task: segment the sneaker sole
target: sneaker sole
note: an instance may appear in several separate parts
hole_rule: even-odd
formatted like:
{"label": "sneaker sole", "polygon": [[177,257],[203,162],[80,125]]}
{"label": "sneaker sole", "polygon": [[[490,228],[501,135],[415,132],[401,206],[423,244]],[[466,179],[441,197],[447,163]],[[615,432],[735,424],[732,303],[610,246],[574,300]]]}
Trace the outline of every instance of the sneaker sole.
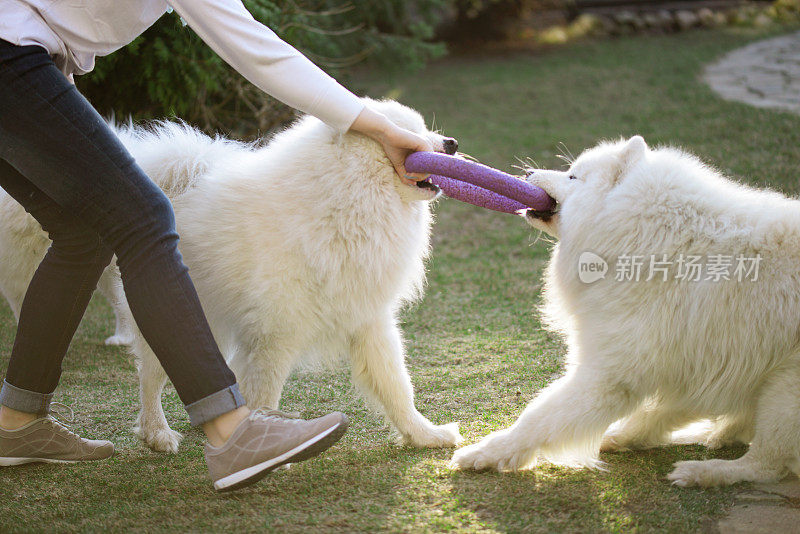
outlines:
{"label": "sneaker sole", "polygon": [[236,490],[256,483],[272,471],[283,465],[303,461],[318,455],[336,443],[346,432],[348,425],[348,419],[345,415],[341,422],[298,446],[276,457],[227,476],[214,482],[214,489],[218,492],[224,492]]}
{"label": "sneaker sole", "polygon": [[[25,458],[3,457],[0,460],[0,467],[7,467],[21,465],[31,463],[43,463],[66,464],[77,463],[81,460],[64,460],[45,458]],[[89,461],[88,459],[83,461]]]}

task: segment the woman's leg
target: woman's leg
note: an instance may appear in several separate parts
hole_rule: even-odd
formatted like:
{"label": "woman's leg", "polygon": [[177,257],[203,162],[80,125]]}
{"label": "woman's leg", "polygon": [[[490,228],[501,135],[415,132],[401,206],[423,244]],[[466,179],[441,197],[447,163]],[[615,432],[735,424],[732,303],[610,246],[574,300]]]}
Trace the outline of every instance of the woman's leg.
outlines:
{"label": "woman's leg", "polygon": [[[29,401],[42,400],[41,394],[50,394],[58,378],[60,362],[75,326],[83,313],[90,289],[95,287],[101,264],[107,263],[111,252],[116,254],[128,302],[141,332],[159,358],[189,412],[193,425],[203,424],[244,404],[232,372],[224,362],[202,311],[199,300],[179,252],[171,204],[158,187],[149,180],[102,118],[63,76],[42,47],[17,47],[0,41],[0,155],[17,173],[10,181],[27,180],[70,219],[83,222],[84,227],[45,228],[61,241],[58,230],[79,241],[79,266],[64,267],[63,253],[49,254],[26,294],[8,376],[4,403],[12,390],[18,400],[28,388],[39,387]],[[54,309],[52,291],[63,291],[63,308]],[[58,290],[54,278],[70,276],[67,290]],[[17,195],[17,199],[32,212],[36,207]],[[15,172],[4,166],[7,175]],[[54,224],[62,225],[64,217]]]}
{"label": "woman's leg", "polygon": [[[25,205],[26,210],[34,216],[48,233],[53,241],[32,279],[22,304],[18,330],[7,375],[0,394],[0,466],[18,465],[35,461],[88,461],[108,458],[114,451],[113,444],[107,441],[94,441],[81,438],[50,418],[43,417],[49,410],[49,404],[61,373],[61,362],[92,294],[98,278],[114,254],[102,244],[97,234],[69,216],[56,204],[5,161],[0,158],[0,186]],[[39,358],[27,358],[25,354],[36,354]]]}
{"label": "woman's leg", "polygon": [[61,375],[61,363],[101,274],[112,258],[113,252],[102,243],[97,233],[69,215],[7,162],[0,159],[0,186],[20,203],[42,226],[53,242],[31,280],[21,307],[18,329],[6,378],[6,391],[16,391],[15,395],[4,395],[5,404],[19,411],[37,414],[47,414],[50,400]]}
{"label": "woman's leg", "polygon": [[[57,322],[53,344],[71,335],[88,301],[88,287],[94,287],[111,250],[116,255],[127,299],[137,325],[176,388],[194,425],[202,425],[212,444],[206,446],[206,459],[217,490],[228,490],[250,484],[282,464],[304,460],[322,452],[339,439],[348,425],[344,414],[336,413],[310,421],[288,420],[276,413],[248,412],[234,377],[219,351],[177,247],[178,240],[171,204],[158,187],[149,180],[101,117],[56,68],[44,49],[37,47],[19,47],[0,41],[0,157],[14,168],[9,183],[24,178],[72,220],[86,226],[70,225],[66,234],[76,234],[78,266],[69,265],[71,287],[63,293],[69,309],[49,310]],[[47,390],[57,378],[63,351],[38,345],[48,334],[40,315],[53,304],[47,293],[55,273],[65,274],[56,261],[62,256],[49,254],[26,294],[18,328],[18,338],[9,366],[9,376],[0,395],[0,403],[6,406],[19,402],[46,403],[50,391],[32,391],[15,384],[14,380],[28,380],[29,386]],[[0,464],[18,461],[11,452],[27,445],[25,436],[0,429]],[[30,211],[36,210],[23,193],[15,197]],[[99,243],[91,244],[90,230],[99,235]],[[43,354],[49,348],[56,353]],[[99,446],[94,450],[108,452]]]}

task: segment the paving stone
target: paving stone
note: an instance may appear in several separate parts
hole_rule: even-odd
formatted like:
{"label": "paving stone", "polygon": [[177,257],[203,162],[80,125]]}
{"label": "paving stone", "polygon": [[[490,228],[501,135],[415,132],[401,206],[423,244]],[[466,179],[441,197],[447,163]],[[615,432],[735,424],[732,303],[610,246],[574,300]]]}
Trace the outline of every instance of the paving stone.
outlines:
{"label": "paving stone", "polygon": [[800,524],[800,510],[784,506],[778,506],[761,504],[735,505],[729,516],[719,522],[718,527],[720,534],[769,534],[797,532]]}
{"label": "paving stone", "polygon": [[755,484],[754,488],[759,491],[780,495],[787,498],[800,500],[800,481],[797,477],[793,476],[777,483],[765,484]]}
{"label": "paving stone", "polygon": [[686,10],[680,10],[675,13],[675,20],[681,30],[686,30],[691,28],[699,24],[700,20],[698,16],[694,12]]}
{"label": "paving stone", "polygon": [[782,504],[786,503],[786,499],[782,495],[761,491],[757,491],[753,492],[744,492],[736,495],[736,501],[739,503],[753,503],[766,504],[771,503],[778,504]]}
{"label": "paving stone", "polygon": [[706,67],[704,74],[704,78],[711,88],[725,99],[743,102],[761,108],[776,108],[800,113],[800,48],[800,31],[790,35],[764,40],[733,51],[715,63]]}
{"label": "paving stone", "polygon": [[768,483],[754,484],[752,489],[743,490],[735,496],[735,504],[726,517],[717,523],[720,534],[734,534],[747,533],[751,534],[768,533],[800,532],[800,510],[797,506],[800,501],[800,480],[793,475],[777,483]]}

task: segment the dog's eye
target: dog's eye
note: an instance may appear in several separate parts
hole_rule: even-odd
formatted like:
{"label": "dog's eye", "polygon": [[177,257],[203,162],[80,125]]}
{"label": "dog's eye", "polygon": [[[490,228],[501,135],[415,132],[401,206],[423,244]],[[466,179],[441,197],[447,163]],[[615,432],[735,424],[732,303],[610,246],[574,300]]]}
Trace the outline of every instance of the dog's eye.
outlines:
{"label": "dog's eye", "polygon": [[574,175],[570,175],[569,178],[570,180],[574,180],[578,178]]}

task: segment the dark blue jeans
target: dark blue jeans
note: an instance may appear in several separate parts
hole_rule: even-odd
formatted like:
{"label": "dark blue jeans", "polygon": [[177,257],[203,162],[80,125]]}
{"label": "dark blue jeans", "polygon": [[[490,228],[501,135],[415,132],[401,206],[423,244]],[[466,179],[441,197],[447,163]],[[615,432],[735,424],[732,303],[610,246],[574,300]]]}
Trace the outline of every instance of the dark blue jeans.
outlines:
{"label": "dark blue jeans", "polygon": [[44,47],[16,46],[0,39],[0,185],[38,221],[53,241],[29,286],[21,308],[18,329],[0,399],[0,403],[21,411],[45,413],[60,377],[62,360],[104,268],[116,254],[128,303],[139,328],[175,386],[195,426],[244,404],[233,374],[225,362],[212,335],[186,267],[179,252],[172,205],[163,193],[145,174],[98,113],[56,67]]}

